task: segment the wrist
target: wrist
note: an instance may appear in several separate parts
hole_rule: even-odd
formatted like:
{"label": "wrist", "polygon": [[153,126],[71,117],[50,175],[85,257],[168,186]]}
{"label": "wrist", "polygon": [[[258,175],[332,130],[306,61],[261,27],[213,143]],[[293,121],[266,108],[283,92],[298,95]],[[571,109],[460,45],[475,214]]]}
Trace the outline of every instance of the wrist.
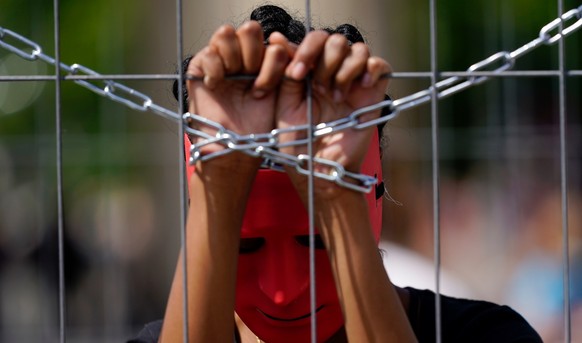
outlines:
{"label": "wrist", "polygon": [[[322,205],[327,205],[326,202],[335,200],[339,198],[352,195],[355,196],[364,194],[360,189],[364,189],[366,185],[354,178],[346,177],[342,178],[340,183],[338,180],[334,181],[325,179],[320,177],[314,176],[313,185],[313,194],[316,200],[322,202]],[[286,172],[289,176],[301,198],[307,203],[308,195],[308,176],[298,172],[293,167],[285,167]]]}
{"label": "wrist", "polygon": [[260,159],[237,152],[233,153],[203,162],[197,162],[194,172],[189,182],[190,194],[193,195],[199,192],[212,193],[224,193],[224,196],[231,196],[235,197],[247,194],[251,186],[260,165]]}

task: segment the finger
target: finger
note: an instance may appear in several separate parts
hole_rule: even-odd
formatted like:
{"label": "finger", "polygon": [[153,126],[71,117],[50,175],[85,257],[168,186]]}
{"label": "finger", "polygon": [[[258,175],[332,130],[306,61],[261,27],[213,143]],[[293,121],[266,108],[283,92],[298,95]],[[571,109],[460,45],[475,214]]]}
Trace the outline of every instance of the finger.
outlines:
{"label": "finger", "polygon": [[289,41],[282,33],[278,32],[272,32],[268,39],[268,44],[271,45],[277,44],[280,45],[285,48],[290,59],[292,59],[294,56],[298,48],[298,45],[294,43]]}
{"label": "finger", "polygon": [[203,71],[200,67],[200,55],[204,52],[202,51],[201,51],[191,58],[186,71],[186,74],[191,76],[191,79],[188,80],[189,82],[195,79],[200,79],[204,77]]}
{"label": "finger", "polygon": [[[203,81],[206,86],[211,89],[214,89],[219,81],[223,80],[225,72],[222,60],[214,47],[207,46],[196,55],[189,64],[188,73],[194,76],[198,76],[203,77]],[[189,80],[188,84],[190,93],[190,88],[194,81],[195,80]]]}
{"label": "finger", "polygon": [[314,81],[325,88],[329,88],[333,82],[332,78],[341,66],[344,59],[349,52],[349,43],[346,37],[340,34],[333,34],[326,41],[322,55],[317,66],[316,67],[314,75]]}
{"label": "finger", "polygon": [[[393,71],[388,62],[381,58],[376,56],[373,56],[369,58],[368,57],[366,71],[363,76],[361,82],[362,87],[366,88],[370,88],[374,86],[377,82],[387,74]],[[385,78],[386,85],[385,86],[389,83],[389,79]]]}
{"label": "finger", "polygon": [[[202,70],[197,63],[196,58],[198,56],[194,56],[190,61],[187,68],[187,74],[188,74],[195,78],[186,79],[186,83],[187,93],[190,95],[194,93],[194,85],[197,81],[196,79],[203,78],[204,74]],[[193,101],[194,97],[190,96],[188,103],[188,111],[191,113],[198,113],[195,102]]]}
{"label": "finger", "polygon": [[368,46],[363,43],[356,43],[352,45],[349,55],[344,59],[342,64],[336,74],[334,80],[334,101],[341,101],[350,88],[352,83],[356,78],[361,77],[366,69],[369,56]]}
{"label": "finger", "polygon": [[214,47],[223,60],[226,73],[235,73],[240,71],[242,63],[241,51],[238,39],[236,34],[236,30],[230,25],[223,25],[211,37],[209,45]]}
{"label": "finger", "polygon": [[310,70],[312,70],[321,54],[324,48],[325,43],[330,34],[320,30],[309,32],[299,46],[292,60],[286,70],[285,75],[290,78],[296,80],[303,80]]}
{"label": "finger", "polygon": [[287,51],[283,46],[276,44],[267,46],[262,65],[258,76],[254,84],[253,95],[257,98],[261,98],[268,92],[277,87],[284,74],[289,58]]}
{"label": "finger", "polygon": [[255,21],[249,21],[242,25],[236,32],[237,37],[240,45],[242,60],[242,72],[246,74],[256,74],[260,69],[262,62],[265,46],[264,48],[263,34],[262,29],[259,23]]}

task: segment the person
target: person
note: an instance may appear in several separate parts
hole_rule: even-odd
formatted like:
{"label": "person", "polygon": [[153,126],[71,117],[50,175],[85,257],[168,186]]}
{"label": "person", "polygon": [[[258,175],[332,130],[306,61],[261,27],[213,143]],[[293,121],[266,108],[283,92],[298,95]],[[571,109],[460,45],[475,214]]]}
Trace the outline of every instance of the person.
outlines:
{"label": "person", "polygon": [[[186,324],[189,342],[309,342],[311,337],[309,258],[309,232],[307,177],[288,166],[281,172],[261,168],[262,159],[239,152],[233,152],[195,165],[189,172],[189,207],[186,234],[187,281],[183,279],[183,259],[179,258],[163,321],[151,322],[130,342],[183,342]],[[384,100],[390,66],[384,59],[372,55],[357,28],[347,24],[337,28],[309,31],[279,6],[265,5],[254,10],[249,21],[237,28],[226,25],[216,30],[206,47],[184,63],[188,75],[194,76],[186,82],[185,93],[189,111],[205,117],[239,134],[263,133],[302,124],[307,121],[306,83],[312,86],[312,112],[314,123],[327,122],[344,117],[353,111]],[[315,240],[317,342],[435,342],[435,294],[429,291],[395,287],[385,269],[377,247],[380,235],[383,185],[369,196],[316,177],[313,189]],[[541,342],[539,336],[519,314],[507,307],[486,302],[441,296],[441,322],[443,342]],[[367,173],[381,179],[379,130],[371,128],[362,130],[348,129],[319,138],[312,143],[314,156],[340,163],[347,171]],[[296,156],[306,152],[306,147],[282,144],[279,151]],[[305,138],[305,132],[295,131],[279,135],[281,143]],[[219,144],[202,147],[202,156],[224,149]],[[229,75],[257,75],[253,80],[231,79]],[[364,121],[380,117],[380,110],[364,115]],[[328,167],[314,162],[316,172],[329,173]],[[184,324],[184,301],[188,312],[188,322]],[[187,285],[187,301],[184,296],[184,280]]]}

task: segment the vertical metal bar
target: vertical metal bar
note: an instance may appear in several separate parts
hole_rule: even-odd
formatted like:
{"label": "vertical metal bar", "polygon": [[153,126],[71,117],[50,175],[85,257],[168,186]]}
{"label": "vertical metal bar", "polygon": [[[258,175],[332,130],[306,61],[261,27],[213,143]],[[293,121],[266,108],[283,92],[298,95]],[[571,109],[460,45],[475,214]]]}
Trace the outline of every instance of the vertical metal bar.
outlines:
{"label": "vertical metal bar", "polygon": [[432,174],[433,196],[433,224],[434,244],[435,288],[435,320],[436,342],[441,343],[441,313],[440,290],[440,269],[441,265],[440,240],[440,199],[439,176],[439,149],[438,128],[439,124],[438,115],[438,93],[435,85],[438,79],[437,64],[437,25],[436,0],[430,0],[430,32],[431,80],[432,89],[431,110],[431,127],[432,149]]}
{"label": "vertical metal bar", "polygon": [[59,334],[61,343],[66,342],[65,331],[65,280],[64,275],[65,271],[64,264],[65,260],[64,251],[64,226],[63,195],[62,150],[61,110],[61,89],[60,66],[60,51],[59,0],[53,0],[54,39],[55,55],[55,89],[56,149],[56,165],[57,187],[57,208],[58,226],[57,230],[58,240],[58,268],[59,274],[58,278],[59,288]]}
{"label": "vertical metal bar", "polygon": [[[564,338],[565,342],[571,342],[571,329],[570,306],[569,298],[570,292],[569,286],[570,282],[569,253],[568,205],[567,155],[566,128],[566,85],[565,60],[565,42],[563,38],[559,40],[559,114],[560,136],[560,165],[562,224],[563,258],[563,280],[564,324]],[[558,10],[558,15],[561,19],[563,12],[563,0],[557,0]],[[562,35],[563,25],[563,20],[561,20],[559,28],[560,35]]]}
{"label": "vertical metal bar", "polygon": [[[523,189],[527,189],[521,176],[519,157],[521,151],[523,151],[523,143],[521,139],[513,139],[514,135],[519,135],[518,130],[520,123],[518,98],[519,100],[518,89],[524,90],[532,86],[527,83],[521,82],[521,80],[505,76],[501,81],[502,92],[501,99],[503,102],[499,108],[501,115],[502,129],[501,133],[502,137],[503,155],[504,162],[507,163],[507,168],[510,191],[507,195],[510,202],[506,204],[510,208],[508,215],[507,223],[499,225],[501,229],[496,237],[497,244],[501,244],[504,251],[510,249],[508,241],[498,235],[504,235],[507,231],[507,227],[519,227],[525,220],[525,211],[520,210],[524,206],[519,202],[523,197]],[[510,2],[505,1],[500,4],[501,10],[501,46],[505,47],[510,46],[517,46],[516,32],[515,11],[520,9]],[[499,256],[506,256],[504,253]]]}
{"label": "vertical metal bar", "polygon": [[[315,234],[314,211],[314,199],[313,192],[314,188],[313,181],[313,164],[311,159],[309,159],[308,192],[309,233],[309,252],[310,274],[310,302],[311,324],[311,342],[313,343],[317,342],[316,301],[316,278],[315,255]],[[311,83],[308,78],[307,85],[307,118],[308,123],[312,123],[312,112]],[[312,144],[313,134],[312,124],[309,129],[308,140],[308,156],[314,157]]]}
{"label": "vertical metal bar", "polygon": [[[188,329],[188,279],[186,233],[187,199],[188,194],[185,169],[186,167],[184,153],[178,153],[179,179],[180,217],[179,221],[183,268],[183,320],[184,324],[183,331],[183,342],[187,343],[189,334]],[[184,71],[182,67],[183,51],[183,28],[182,5],[182,0],[176,0],[176,36],[178,76],[178,103],[179,113],[182,115],[185,111],[183,104],[184,99],[183,90]],[[184,124],[183,120],[179,120],[178,141],[178,152],[184,152]]]}
{"label": "vertical metal bar", "polygon": [[[307,122],[309,124],[308,137],[307,152],[310,157],[308,160],[308,167],[309,171],[308,180],[308,204],[309,226],[309,262],[310,266],[309,270],[310,276],[310,297],[311,343],[317,342],[316,300],[316,279],[315,256],[315,234],[314,211],[314,195],[313,197],[314,185],[313,155],[313,126],[312,103],[312,95],[311,78],[309,75],[306,79]],[[305,20],[306,32],[311,31],[311,5],[310,0],[306,0],[305,5]]]}

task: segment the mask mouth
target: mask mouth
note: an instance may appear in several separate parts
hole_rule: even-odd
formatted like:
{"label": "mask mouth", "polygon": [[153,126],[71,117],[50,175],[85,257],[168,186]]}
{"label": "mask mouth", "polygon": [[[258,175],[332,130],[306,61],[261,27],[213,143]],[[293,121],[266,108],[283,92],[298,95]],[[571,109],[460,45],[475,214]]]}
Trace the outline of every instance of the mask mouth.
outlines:
{"label": "mask mouth", "polygon": [[[257,308],[257,311],[266,317],[270,319],[282,322],[292,322],[301,320],[307,318],[311,316],[311,312],[304,315],[298,317],[292,318],[281,318],[270,315]],[[322,305],[316,309],[315,313],[319,312],[324,306]]]}

